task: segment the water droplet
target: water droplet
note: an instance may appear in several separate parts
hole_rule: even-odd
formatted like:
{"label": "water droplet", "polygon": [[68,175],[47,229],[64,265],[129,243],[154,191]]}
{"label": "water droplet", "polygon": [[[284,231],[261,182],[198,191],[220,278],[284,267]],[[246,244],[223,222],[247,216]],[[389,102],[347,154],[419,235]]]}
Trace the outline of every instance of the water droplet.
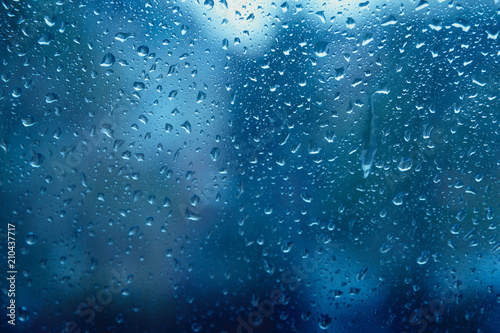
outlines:
{"label": "water droplet", "polygon": [[453,224],[450,228],[451,233],[457,235],[455,234],[459,234],[461,227],[459,224]]}
{"label": "water droplet", "polygon": [[401,205],[402,205],[403,201],[403,196],[404,194],[405,193],[401,192],[399,193],[394,197],[392,201],[394,205],[398,206]]}
{"label": "water droplet", "polygon": [[440,262],[442,257],[442,253],[438,252],[437,252],[433,254],[432,255],[434,262]]}
{"label": "water droplet", "polygon": [[212,0],[205,0],[204,3],[205,8],[209,10],[211,10],[214,6],[214,1]]}
{"label": "water droplet", "polygon": [[397,22],[396,18],[392,15],[391,15],[385,20],[384,21],[381,25],[384,26],[395,25]]}
{"label": "water droplet", "polygon": [[180,126],[185,129],[187,133],[191,133],[191,123],[190,125],[189,121],[186,121]]}
{"label": "water droplet", "polygon": [[169,133],[173,130],[173,125],[172,125],[168,123],[165,125],[165,130],[168,134]]}
{"label": "water droplet", "polygon": [[204,101],[206,97],[206,94],[204,92],[200,91],[199,92],[197,96],[197,103],[200,103]]}
{"label": "water droplet", "polygon": [[310,203],[312,201],[312,197],[310,197],[307,193],[303,192],[302,192],[300,196],[301,196],[302,200],[307,203]]}
{"label": "water droplet", "polygon": [[125,42],[128,38],[133,38],[134,36],[134,35],[130,33],[126,33],[120,32],[115,35],[115,39],[121,42]]}
{"label": "water droplet", "polygon": [[149,48],[146,46],[139,46],[137,50],[138,55],[144,57],[148,55],[149,53]]}
{"label": "water droplet", "polygon": [[46,15],[45,17],[44,15],[44,20],[46,24],[50,27],[53,27],[55,25],[56,21],[56,16],[52,16]]}
{"label": "water droplet", "polygon": [[477,194],[477,190],[472,186],[471,185],[467,187],[465,191],[465,193],[472,194],[476,195]]}
{"label": "water droplet", "polygon": [[26,307],[20,307],[18,311],[18,317],[21,322],[25,322],[29,320],[29,312]]}
{"label": "water droplet", "polygon": [[398,164],[398,169],[403,172],[410,170],[412,166],[412,160],[409,158],[401,158],[400,162]]}
{"label": "water droplet", "polygon": [[366,266],[364,267],[363,267],[357,275],[357,280],[359,281],[363,280],[368,270],[368,267]]}
{"label": "water droplet", "polygon": [[45,97],[45,102],[49,104],[52,103],[56,102],[58,100],[58,96],[56,94],[52,93],[48,93]]}
{"label": "water droplet", "polygon": [[319,319],[319,328],[323,330],[327,330],[330,326],[332,322],[332,318],[327,314],[320,314]]}
{"label": "water droplet", "polygon": [[425,8],[429,6],[429,2],[428,4],[427,0],[420,0],[420,1],[417,6],[415,10],[418,11]]}
{"label": "water droplet", "polygon": [[122,153],[122,158],[126,160],[130,160],[131,156],[131,152],[130,151],[126,151]]}
{"label": "water droplet", "polygon": [[[193,323],[191,326],[192,331],[195,332],[200,332],[202,329],[202,325],[198,323]],[[212,2],[212,8],[213,6],[213,0]],[[207,2],[206,0],[205,4]]]}
{"label": "water droplet", "polygon": [[139,91],[143,90],[145,88],[145,84],[142,82],[134,82],[133,85],[134,90]]}
{"label": "water droplet", "polygon": [[355,22],[353,18],[349,17],[346,21],[346,24],[347,28],[352,29],[355,27]]}
{"label": "water droplet", "polygon": [[38,43],[41,45],[49,45],[53,40],[53,36],[49,33],[45,33],[38,39]]}
{"label": "water droplet", "polygon": [[187,207],[186,206],[185,215],[186,219],[193,221],[197,221],[201,219],[201,216],[195,213]]}
{"label": "water droplet", "polygon": [[39,237],[35,234],[36,233],[30,232],[26,235],[25,240],[28,245],[33,245],[37,242],[38,238]]}
{"label": "water droplet", "polygon": [[145,224],[148,226],[152,226],[154,221],[154,218],[150,216],[149,215],[146,219]]}
{"label": "water droplet", "polygon": [[131,236],[136,234],[139,228],[138,226],[134,226],[130,227],[128,231],[128,235]]}
{"label": "water droplet", "polygon": [[32,155],[32,157],[29,163],[32,167],[36,168],[40,167],[44,160],[44,156],[41,154],[33,152]]}
{"label": "water droplet", "polygon": [[34,117],[31,116],[27,116],[21,119],[22,123],[25,127],[30,127],[36,124],[37,122]]}
{"label": "water droplet", "polygon": [[486,208],[486,214],[487,212],[486,216],[488,220],[492,220],[493,219],[495,214],[494,212],[494,208],[493,208],[489,206],[489,207]]}
{"label": "water droplet", "polygon": [[364,46],[372,42],[373,40],[373,34],[369,33],[367,33],[363,36],[362,45]]}
{"label": "water droplet", "polygon": [[385,244],[380,248],[380,252],[383,253],[383,254],[388,252],[392,247],[390,244]]}
{"label": "water droplet", "polygon": [[429,259],[430,255],[430,252],[428,251],[423,251],[419,257],[417,258],[417,262],[418,264],[423,265],[427,263]]}
{"label": "water droplet", "polygon": [[21,96],[22,92],[21,88],[15,88],[11,91],[13,92],[11,93],[14,98],[19,98]]}
{"label": "water droplet", "polygon": [[333,71],[335,71],[335,78],[338,82],[339,81],[343,78],[344,78],[344,67],[339,67],[341,68],[337,68]]}
{"label": "water droplet", "polygon": [[172,100],[173,99],[177,96],[178,92],[177,90],[174,90],[170,91],[170,92],[168,96],[168,98]]}
{"label": "water droplet", "polygon": [[210,155],[213,161],[217,161],[218,157],[219,159],[220,153],[220,149],[215,147],[210,151]]}
{"label": "water droplet", "polygon": [[465,217],[467,214],[467,212],[465,208],[463,208],[457,213],[456,218],[459,221],[463,221]]}
{"label": "water droplet", "polygon": [[466,20],[462,18],[456,18],[454,23],[451,25],[454,27],[462,29],[463,32],[467,32],[470,28],[470,23]]}
{"label": "water droplet", "polygon": [[315,48],[315,52],[316,56],[320,58],[325,57],[328,55],[329,50],[328,45],[329,47],[329,42],[320,41],[322,42],[317,42]]}
{"label": "water droplet", "polygon": [[290,252],[292,247],[293,247],[294,243],[290,241],[285,241],[281,248],[281,249],[283,253],[288,253]]}
{"label": "water droplet", "polygon": [[100,64],[100,66],[104,67],[108,67],[112,66],[115,62],[116,59],[114,55],[110,53],[106,53],[108,54],[105,54]]}

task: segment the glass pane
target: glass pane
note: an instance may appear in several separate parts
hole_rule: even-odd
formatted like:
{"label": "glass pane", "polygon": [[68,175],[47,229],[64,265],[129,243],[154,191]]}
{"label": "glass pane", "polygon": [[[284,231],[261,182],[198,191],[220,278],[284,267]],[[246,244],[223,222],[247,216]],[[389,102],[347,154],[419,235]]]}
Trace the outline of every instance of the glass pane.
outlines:
{"label": "glass pane", "polygon": [[3,1],[0,7],[0,79],[0,138],[1,248],[7,282],[2,289],[5,313],[0,326],[22,332],[497,332],[500,321],[500,242],[497,235],[499,201],[499,30],[500,5],[497,0],[339,1],[225,1],[93,0]]}

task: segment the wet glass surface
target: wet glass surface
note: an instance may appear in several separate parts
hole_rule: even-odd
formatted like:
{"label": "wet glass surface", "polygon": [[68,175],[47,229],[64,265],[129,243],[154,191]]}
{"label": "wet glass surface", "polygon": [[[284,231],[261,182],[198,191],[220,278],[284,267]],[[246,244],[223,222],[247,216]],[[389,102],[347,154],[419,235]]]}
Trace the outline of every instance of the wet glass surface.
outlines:
{"label": "wet glass surface", "polygon": [[20,332],[497,332],[500,321],[500,242],[498,235],[499,184],[500,6],[497,0],[337,1],[99,1],[95,0],[3,1],[0,7],[0,147],[1,243],[3,275],[8,277],[9,225],[15,226],[15,297],[2,283],[2,305],[16,300],[15,328],[3,314],[0,327]]}

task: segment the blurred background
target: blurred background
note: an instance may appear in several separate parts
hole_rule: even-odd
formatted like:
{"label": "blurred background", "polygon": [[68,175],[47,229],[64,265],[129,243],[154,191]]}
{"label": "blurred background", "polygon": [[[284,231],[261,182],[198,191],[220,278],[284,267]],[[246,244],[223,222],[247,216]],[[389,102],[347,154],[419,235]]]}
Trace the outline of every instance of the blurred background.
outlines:
{"label": "blurred background", "polygon": [[[112,1],[83,0],[3,1],[0,7],[0,159],[0,228],[2,261],[7,263],[7,223],[16,225],[17,292],[18,320],[14,329],[3,316],[0,327],[21,332],[497,332],[500,321],[500,241],[497,237],[499,198],[500,5],[496,0],[320,1]],[[2,284],[2,304],[8,304],[6,279]],[[370,172],[364,178],[362,157]],[[373,160],[366,159],[368,151],[374,152]]]}

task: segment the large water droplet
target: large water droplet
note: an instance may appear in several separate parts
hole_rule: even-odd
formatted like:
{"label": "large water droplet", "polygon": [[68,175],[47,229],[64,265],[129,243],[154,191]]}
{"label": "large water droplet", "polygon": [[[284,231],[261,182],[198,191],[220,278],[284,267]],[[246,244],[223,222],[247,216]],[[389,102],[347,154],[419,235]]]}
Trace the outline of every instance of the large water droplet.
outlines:
{"label": "large water droplet", "polygon": [[136,91],[140,91],[144,89],[145,88],[145,84],[142,82],[135,82],[133,83],[133,87]]}
{"label": "large water droplet", "polygon": [[108,54],[105,54],[100,64],[100,66],[105,67],[109,67],[113,65],[115,61],[116,60],[114,55],[110,53],[106,53]]}
{"label": "large water droplet", "polygon": [[355,27],[355,22],[353,18],[349,17],[346,22],[346,24],[347,28],[352,29]]}
{"label": "large water droplet", "polygon": [[146,46],[139,46],[137,50],[138,55],[144,57],[148,55],[149,53],[149,48]]}

